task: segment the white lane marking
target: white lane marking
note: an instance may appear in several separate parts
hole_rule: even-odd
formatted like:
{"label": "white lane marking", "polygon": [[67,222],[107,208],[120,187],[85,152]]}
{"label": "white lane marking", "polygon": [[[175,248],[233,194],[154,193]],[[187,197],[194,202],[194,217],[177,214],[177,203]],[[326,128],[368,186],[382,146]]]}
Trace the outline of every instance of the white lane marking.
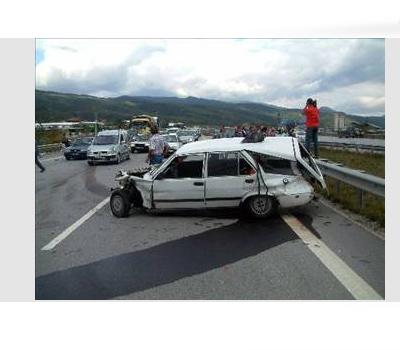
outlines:
{"label": "white lane marking", "polygon": [[50,242],[42,248],[40,249],[46,251],[47,251],[52,249],[63,240],[66,238],[74,231],[99,210],[106,204],[109,202],[110,198],[111,197],[107,197],[95,207],[92,209],[77,221],[61,233]]}
{"label": "white lane marking", "polygon": [[47,158],[43,158],[41,159],[44,163],[45,161],[58,160],[64,158],[64,156],[58,156],[60,157]]}
{"label": "white lane marking", "polygon": [[282,218],[307,246],[334,275],[340,282],[356,299],[365,300],[382,300],[382,297],[358,275],[341,259],[327,246],[304,226],[299,220],[292,215],[286,214],[281,216]]}

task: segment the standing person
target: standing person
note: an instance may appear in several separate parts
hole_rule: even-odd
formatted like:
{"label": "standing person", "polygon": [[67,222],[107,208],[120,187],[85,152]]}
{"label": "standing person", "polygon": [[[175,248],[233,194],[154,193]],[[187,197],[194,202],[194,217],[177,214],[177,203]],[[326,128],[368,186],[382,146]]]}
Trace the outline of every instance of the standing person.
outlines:
{"label": "standing person", "polygon": [[241,133],[242,131],[242,135],[240,136],[245,137],[246,137],[248,133],[248,132],[245,125],[243,125],[242,128]]}
{"label": "standing person", "polygon": [[318,149],[318,135],[319,121],[320,113],[317,107],[317,101],[310,98],[308,98],[306,104],[305,109],[304,107],[303,112],[306,118],[306,136],[305,145],[306,149],[310,152],[310,143],[313,142],[314,146],[314,155],[317,159],[319,154]]}
{"label": "standing person", "polygon": [[62,142],[63,143],[65,147],[69,147],[70,145],[70,140],[65,136],[64,135]]}
{"label": "standing person", "polygon": [[169,145],[165,142],[163,137],[158,133],[158,128],[154,126],[151,130],[152,135],[149,140],[149,151],[148,156],[146,161],[148,161],[150,165],[161,164],[163,160],[163,156],[166,151]]}
{"label": "standing person", "polygon": [[39,159],[39,151],[36,140],[35,142],[35,163],[41,170],[41,172],[44,172],[45,170],[45,168],[41,163]]}
{"label": "standing person", "polygon": [[225,129],[224,125],[221,125],[221,127],[219,133],[220,137],[218,138],[225,138]]}
{"label": "standing person", "polygon": [[236,126],[234,136],[237,137],[241,137],[242,135],[242,133],[241,126]]}

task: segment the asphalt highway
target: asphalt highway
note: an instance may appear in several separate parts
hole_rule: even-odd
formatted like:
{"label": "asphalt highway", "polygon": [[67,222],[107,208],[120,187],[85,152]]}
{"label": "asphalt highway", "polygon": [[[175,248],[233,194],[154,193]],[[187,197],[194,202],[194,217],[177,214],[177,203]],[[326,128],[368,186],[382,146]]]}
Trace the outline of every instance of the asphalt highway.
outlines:
{"label": "asphalt highway", "polygon": [[177,211],[150,213],[134,209],[128,218],[119,219],[113,216],[107,202],[111,188],[116,186],[114,176],[117,170],[144,166],[145,154],[131,154],[131,159],[118,165],[101,165],[90,167],[85,160],[68,161],[56,155],[42,161],[47,169],[43,174],[36,168],[36,299],[145,299],[168,300],[320,300],[383,299],[385,292],[385,260],[384,241],[319,201],[315,201],[303,207],[281,213],[267,220],[252,220],[240,218],[238,210],[196,211]]}

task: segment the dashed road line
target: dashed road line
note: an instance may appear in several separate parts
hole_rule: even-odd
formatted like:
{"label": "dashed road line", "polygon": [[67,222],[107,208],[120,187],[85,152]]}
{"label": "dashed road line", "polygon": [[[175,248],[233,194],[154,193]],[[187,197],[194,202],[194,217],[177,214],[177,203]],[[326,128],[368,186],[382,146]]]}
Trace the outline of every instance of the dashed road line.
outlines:
{"label": "dashed road line", "polygon": [[366,300],[382,300],[383,298],[364,280],[358,275],[341,259],[321,240],[318,238],[311,232],[295,217],[289,214],[285,214],[281,217],[288,225],[300,238],[306,245],[333,274],[348,291],[353,295],[355,299]]}
{"label": "dashed road line", "polygon": [[82,217],[80,219],[70,226],[56,237],[50,242],[48,244],[41,248],[41,250],[46,251],[47,251],[51,250],[72,233],[80,226],[92,216],[106,204],[109,202],[110,198],[111,197],[107,197],[95,207],[88,212]]}

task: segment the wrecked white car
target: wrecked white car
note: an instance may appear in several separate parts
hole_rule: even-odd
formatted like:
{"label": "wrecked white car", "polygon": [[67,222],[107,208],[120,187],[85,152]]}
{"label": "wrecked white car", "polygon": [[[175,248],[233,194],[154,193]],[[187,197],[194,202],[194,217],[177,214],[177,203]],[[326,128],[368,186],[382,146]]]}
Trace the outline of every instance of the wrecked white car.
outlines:
{"label": "wrecked white car", "polygon": [[242,138],[214,139],[186,144],[180,148],[159,167],[150,171],[145,169],[133,171],[120,171],[115,178],[119,183],[119,188],[113,190],[110,200],[111,212],[118,217],[128,217],[131,206],[149,209],[200,209],[234,207],[241,207],[254,217],[261,218],[270,216],[278,206],[285,208],[303,205],[314,199],[314,186],[318,185],[324,189],[326,185],[320,170],[314,160],[296,138],[288,137],[267,137],[264,141],[255,143],[244,143]]}

